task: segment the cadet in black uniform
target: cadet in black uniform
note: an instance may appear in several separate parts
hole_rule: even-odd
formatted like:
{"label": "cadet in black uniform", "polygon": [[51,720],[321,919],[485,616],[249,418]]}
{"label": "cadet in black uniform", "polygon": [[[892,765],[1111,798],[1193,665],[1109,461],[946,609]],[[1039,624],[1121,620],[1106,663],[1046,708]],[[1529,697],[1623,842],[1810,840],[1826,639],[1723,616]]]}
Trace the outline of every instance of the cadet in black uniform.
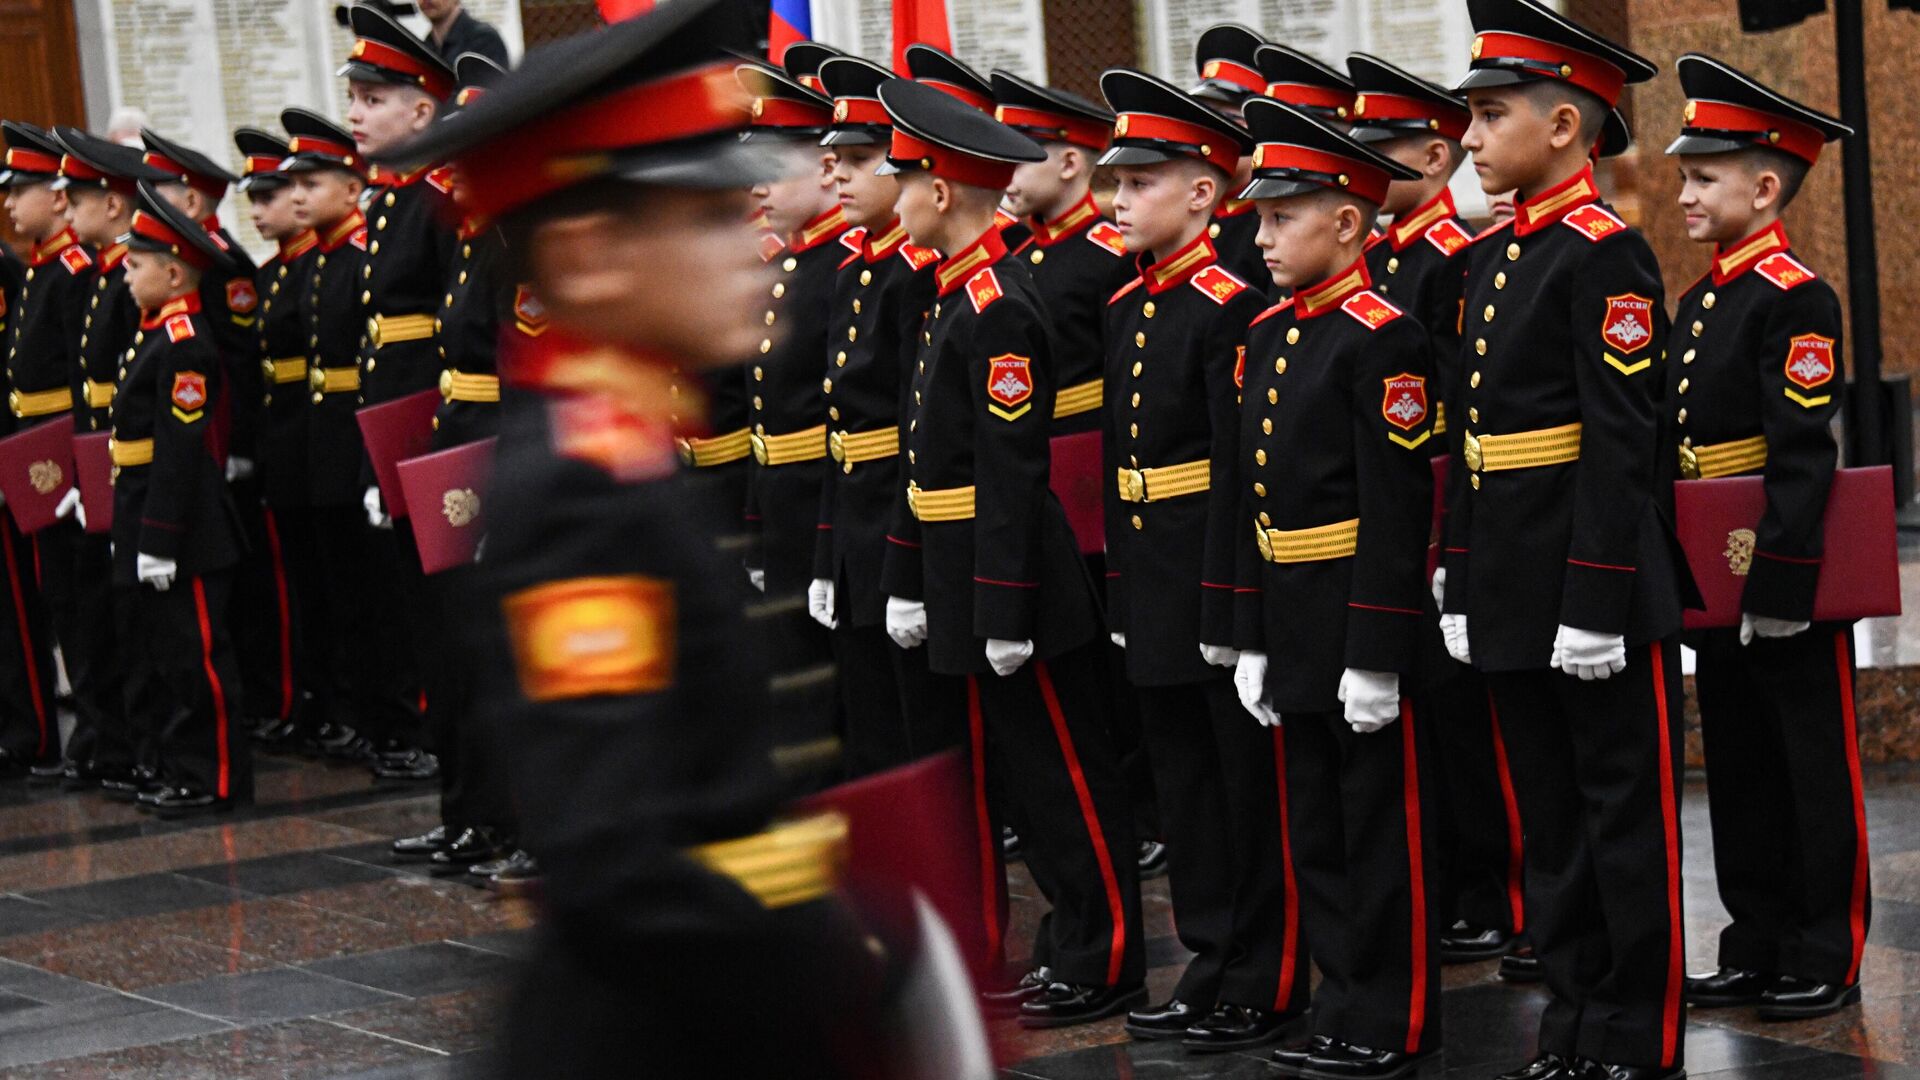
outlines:
{"label": "cadet in black uniform", "polygon": [[157,719],[161,787],[139,801],[165,818],[218,811],[252,799],[251,745],[234,712],[235,664],[226,622],[232,575],[246,542],[226,480],[231,390],[223,359],[201,307],[200,274],[218,268],[230,273],[238,266],[199,223],[142,181],[127,254],[127,285],[144,314],[132,350],[120,372],[112,408],[111,454],[114,465],[113,572],[129,714]]}
{"label": "cadet in black uniform", "polygon": [[1106,520],[1108,625],[1136,688],[1167,839],[1176,928],[1193,957],[1167,1002],[1129,1014],[1128,1031],[1140,1038],[1182,1038],[1191,1049],[1228,1050],[1265,1044],[1308,1004],[1305,967],[1287,961],[1300,951],[1291,871],[1281,834],[1277,738],[1247,721],[1233,690],[1234,550],[1242,535],[1234,476],[1237,398],[1248,325],[1265,305],[1261,295],[1219,263],[1210,233],[1214,209],[1251,144],[1240,127],[1171,85],[1138,72],[1116,69],[1102,75],[1102,90],[1117,115],[1114,144],[1098,160],[1115,168],[1117,227],[1137,259],[1138,276],[1109,300],[1104,315],[1105,377],[1111,390],[1103,410],[1105,462],[1112,475]]}
{"label": "cadet in black uniform", "polygon": [[1837,455],[1829,427],[1840,407],[1842,318],[1836,292],[1794,255],[1781,218],[1825,143],[1852,134],[1844,124],[1787,98],[1713,58],[1689,53],[1676,64],[1687,98],[1683,131],[1667,152],[1678,156],[1689,238],[1716,244],[1712,269],[1681,296],[1674,321],[1689,337],[1667,376],[1672,461],[1682,480],[1753,474],[1763,477],[1767,507],[1755,530],[1741,626],[1689,634],[1698,656],[1696,678],[1705,744],[1716,879],[1733,922],[1719,934],[1719,971],[1687,981],[1687,999],[1695,1006],[1757,1004],[1763,1019],[1821,1016],[1859,1000],[1859,972],[1869,921],[1868,849],[1854,714],[1852,623],[1813,623],[1814,594],[1821,574],[1823,527]]}
{"label": "cadet in black uniform", "polygon": [[[1223,23],[1207,28],[1196,41],[1195,62],[1200,80],[1189,93],[1238,125],[1242,122],[1244,105],[1266,93],[1268,80],[1259,61],[1259,52],[1269,44],[1263,36],[1239,24]],[[1246,184],[1251,168],[1251,160],[1242,158],[1216,210],[1210,235],[1221,264],[1264,296],[1269,278],[1254,241],[1258,226],[1251,204],[1233,197]]]}
{"label": "cadet in black uniform", "polygon": [[[31,550],[8,514],[0,513],[0,595],[8,618],[0,618],[0,779],[41,760],[59,740],[54,719],[54,680],[47,613],[30,560]],[[12,343],[14,323],[21,315],[20,299],[28,266],[0,241],[0,339]],[[7,210],[13,210],[12,188],[17,185],[27,188],[46,182],[47,156],[33,149],[8,146],[0,163],[0,189],[7,189]],[[11,434],[14,422],[9,412],[0,412],[0,434]]]}
{"label": "cadet in black uniform", "polygon": [[[737,594],[719,585],[737,575],[693,521],[705,514],[679,466],[670,411],[691,406],[667,395],[681,374],[751,354],[765,330],[757,300],[766,288],[747,219],[746,187],[778,171],[762,146],[737,140],[748,113],[731,61],[711,46],[726,6],[679,0],[652,13],[530,52],[519,71],[405,151],[421,160],[456,160],[476,212],[496,216],[553,324],[506,372],[515,388],[502,421],[484,572],[500,613],[479,699],[496,704],[513,735],[512,769],[528,847],[545,868],[547,921],[512,1004],[498,1075],[605,1075],[631,1070],[636,1045],[648,1045],[648,1071],[664,1077],[857,1075],[877,1054],[867,1031],[877,962],[831,890],[846,823],[830,815],[771,823],[779,798],[762,674],[738,644],[745,633]],[[714,1002],[747,986],[767,1008],[749,1039]],[[634,966],[666,964],[680,974],[668,982],[633,979]],[[581,140],[554,142],[559,119],[577,121]],[[588,170],[551,169],[586,150]],[[671,119],[671,134],[657,142],[651,123]]]}
{"label": "cadet in black uniform", "polygon": [[1261,248],[1275,284],[1293,297],[1259,316],[1248,336],[1235,480],[1240,522],[1237,643],[1245,650],[1235,677],[1248,712],[1285,731],[1286,813],[1307,941],[1323,975],[1315,1004],[1314,1037],[1273,1057],[1309,1077],[1389,1078],[1408,1074],[1441,1043],[1435,925],[1428,906],[1430,801],[1424,711],[1415,707],[1423,642],[1439,650],[1424,574],[1432,505],[1431,351],[1424,327],[1372,289],[1363,251],[1391,181],[1418,175],[1298,108],[1259,100],[1248,105],[1248,123],[1259,143],[1253,181],[1240,195],[1259,202]]}
{"label": "cadet in black uniform", "polygon": [[[1462,98],[1370,55],[1355,53],[1346,62],[1357,94],[1351,110],[1352,136],[1420,174],[1417,179],[1392,181],[1381,209],[1392,221],[1369,241],[1365,255],[1374,290],[1415,318],[1432,339],[1433,457],[1444,459],[1466,425],[1449,428],[1446,402],[1456,391],[1465,253],[1473,237],[1456,211],[1449,183],[1466,156],[1459,142],[1472,117]],[[1478,961],[1505,953],[1524,926],[1519,821],[1484,680],[1470,665],[1454,663],[1432,696],[1434,771],[1441,812],[1434,823],[1436,866],[1444,877],[1434,895],[1442,961]],[[1436,568],[1433,587],[1436,598],[1444,596],[1445,572]],[[1463,469],[1453,482],[1467,484]]]}
{"label": "cadet in black uniform", "polygon": [[[7,209],[16,232],[28,241],[27,265],[11,321],[7,355],[9,434],[51,421],[75,425],[74,406],[84,384],[80,359],[80,343],[96,275],[94,252],[78,239],[66,220],[67,196],[53,188],[63,150],[47,131],[9,120],[2,125],[9,149]],[[71,516],[33,534],[33,548],[21,560],[20,573],[37,575],[61,650],[77,713],[88,716],[81,730],[110,728],[119,708],[119,688],[112,659],[111,625],[99,622],[97,602],[106,589],[99,566],[89,556],[96,548]],[[44,668],[37,664],[26,671],[33,721],[31,738],[23,729],[7,749],[13,767],[31,767],[36,777],[59,778],[64,772],[57,721],[50,705],[54,686],[49,680],[31,688]]]}
{"label": "cadet in black uniform", "polygon": [[1474,118],[1463,140],[1488,194],[1518,189],[1515,218],[1470,247],[1461,357],[1466,381],[1455,408],[1469,483],[1448,511],[1444,629],[1450,651],[1486,672],[1512,767],[1525,830],[1529,935],[1553,995],[1543,1014],[1537,1059],[1511,1075],[1520,1078],[1603,1075],[1618,1080],[1681,1076],[1683,958],[1677,776],[1681,740],[1676,645],[1685,570],[1678,567],[1655,455],[1667,321],[1659,270],[1647,242],[1600,203],[1589,155],[1629,143],[1614,104],[1625,84],[1653,78],[1652,64],[1527,0],[1471,0],[1476,36],[1466,89]]}
{"label": "cadet in black uniform", "polygon": [[[1023,1025],[1052,1026],[1098,1020],[1144,1000],[1136,851],[1119,768],[1106,725],[1097,645],[1098,605],[1062,510],[1047,488],[1048,428],[1054,402],[1053,364],[1044,313],[1024,264],[1011,259],[992,217],[1015,164],[1044,154],[1032,141],[935,88],[897,79],[879,90],[895,125],[885,171],[901,175],[898,210],[913,242],[949,253],[936,272],[936,297],[915,364],[907,409],[907,495],[891,528],[885,575],[888,632],[903,646],[926,647],[933,671],[967,677],[971,749],[1005,771],[1003,790],[1018,806],[1030,864],[1053,906],[1041,955],[1049,971],[1019,1007]],[[998,889],[998,831],[984,821],[977,837],[986,888]],[[1002,935],[990,921],[987,938],[996,950]]]}

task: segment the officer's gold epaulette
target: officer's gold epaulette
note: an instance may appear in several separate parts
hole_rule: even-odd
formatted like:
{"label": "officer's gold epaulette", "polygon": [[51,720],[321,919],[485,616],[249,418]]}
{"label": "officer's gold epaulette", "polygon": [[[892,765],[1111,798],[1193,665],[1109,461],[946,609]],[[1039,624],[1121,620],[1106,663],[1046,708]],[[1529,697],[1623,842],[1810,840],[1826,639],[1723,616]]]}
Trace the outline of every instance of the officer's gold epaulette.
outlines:
{"label": "officer's gold epaulette", "polygon": [[1127,254],[1124,238],[1118,227],[1111,222],[1103,220],[1095,224],[1086,231],[1086,238],[1097,246],[1116,255],[1123,256]]}
{"label": "officer's gold epaulette", "polygon": [[90,268],[93,264],[93,258],[83,245],[73,244],[62,250],[59,255],[59,259],[63,266],[72,274],[76,275]]}
{"label": "officer's gold epaulette", "polygon": [[1815,279],[1817,275],[1813,271],[1785,252],[1778,252],[1759,262],[1754,268],[1757,273],[1783,291],[1789,291]]}

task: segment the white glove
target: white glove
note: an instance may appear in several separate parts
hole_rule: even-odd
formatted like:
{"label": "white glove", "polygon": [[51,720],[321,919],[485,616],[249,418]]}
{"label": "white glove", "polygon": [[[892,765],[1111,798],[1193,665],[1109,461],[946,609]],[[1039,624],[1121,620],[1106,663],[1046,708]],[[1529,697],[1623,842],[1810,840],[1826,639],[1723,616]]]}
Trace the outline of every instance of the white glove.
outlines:
{"label": "white glove", "polygon": [[1550,666],[1586,681],[1604,679],[1623,670],[1626,665],[1624,638],[1617,634],[1605,634],[1563,625],[1558,627]]}
{"label": "white glove", "polygon": [[1739,636],[1741,645],[1749,645],[1754,638],[1773,639],[1790,637],[1810,629],[1810,622],[1785,620],[1764,616],[1743,613]]}
{"label": "white glove", "polygon": [[1430,586],[1430,590],[1437,607],[1444,607],[1446,576],[1446,571],[1444,567],[1437,567],[1434,572]]}
{"label": "white glove", "polygon": [[249,458],[234,456],[230,456],[227,461],[225,470],[226,480],[230,483],[249,478],[255,474],[255,463]]}
{"label": "white glove", "polygon": [[924,643],[928,634],[927,618],[924,603],[890,596],[887,601],[885,616],[885,626],[888,634],[897,645],[904,649],[911,649]]}
{"label": "white glove", "polygon": [[161,558],[143,553],[138,553],[136,557],[136,577],[141,583],[150,585],[157,591],[163,592],[168,590],[173,582],[177,573],[177,560]]}
{"label": "white glove", "polygon": [[747,572],[750,584],[757,592],[764,593],[766,589],[764,569],[748,567]]}
{"label": "white glove", "polygon": [[835,617],[835,582],[825,579],[815,579],[810,582],[808,590],[808,612],[817,623],[830,630],[837,628],[838,623]]}
{"label": "white glove", "polygon": [[[80,510],[81,501],[81,494],[77,488],[69,488],[67,492],[56,506],[55,515],[57,519],[64,519]],[[77,520],[84,529],[85,523],[84,512],[80,511],[81,515]]]}
{"label": "white glove", "polygon": [[1231,669],[1236,668],[1239,657],[1238,651],[1226,646],[1220,646],[1201,643],[1199,649],[1203,659],[1207,664]]}
{"label": "white glove", "polygon": [[363,503],[370,525],[378,529],[392,529],[392,518],[384,511],[380,491],[377,485],[368,487],[363,496]]}
{"label": "white glove", "polygon": [[987,639],[985,646],[985,655],[996,674],[1002,677],[1010,676],[1032,658],[1034,647],[1032,640],[1012,641],[1000,639]]}
{"label": "white glove", "polygon": [[1399,674],[1368,671],[1348,668],[1343,673],[1338,690],[1338,699],[1344,703],[1344,717],[1358,734],[1369,734],[1382,730],[1398,718],[1400,705]]}
{"label": "white glove", "polygon": [[1280,725],[1280,716],[1264,702],[1268,658],[1264,652],[1241,651],[1235,664],[1234,678],[1237,694],[1244,708],[1264,726],[1273,727]]}
{"label": "white glove", "polygon": [[1463,614],[1443,614],[1440,618],[1440,625],[1447,651],[1459,663],[1470,663],[1471,659],[1467,627],[1467,616]]}
{"label": "white glove", "polygon": [[1127,647],[1127,638],[1125,633],[1121,632],[1111,632],[1110,639],[1115,646],[1123,649]]}

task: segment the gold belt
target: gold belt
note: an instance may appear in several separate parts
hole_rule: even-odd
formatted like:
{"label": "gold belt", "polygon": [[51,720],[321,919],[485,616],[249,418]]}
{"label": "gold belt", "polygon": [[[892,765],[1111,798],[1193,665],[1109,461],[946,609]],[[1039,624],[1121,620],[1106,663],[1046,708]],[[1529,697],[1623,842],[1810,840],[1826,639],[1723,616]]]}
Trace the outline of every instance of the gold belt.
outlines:
{"label": "gold belt", "polygon": [[330,368],[317,366],[309,369],[308,374],[309,387],[315,392],[316,399],[326,394],[357,391],[361,388],[361,373],[358,367],[338,367]]}
{"label": "gold belt", "polygon": [[1122,501],[1132,503],[1147,503],[1206,491],[1210,486],[1210,460],[1204,459],[1172,466],[1144,469],[1117,469],[1119,497]]}
{"label": "gold belt", "polygon": [[88,405],[93,408],[107,408],[113,403],[116,387],[113,381],[99,381],[91,379],[85,380],[87,401]]}
{"label": "gold belt", "polygon": [[909,481],[907,492],[910,510],[918,520],[925,522],[945,522],[971,520],[975,515],[975,487],[931,490],[918,488],[917,483]]}
{"label": "gold belt", "polygon": [[1469,468],[1475,472],[1523,469],[1571,462],[1579,459],[1582,424],[1577,422],[1556,427],[1501,435],[1476,435],[1469,431],[1463,438],[1463,455]]}
{"label": "gold belt", "polygon": [[114,466],[119,467],[146,465],[153,461],[154,453],[154,440],[150,438],[122,441],[110,439],[108,446],[111,461]]}
{"label": "gold belt", "polygon": [[500,401],[500,383],[497,375],[463,373],[452,369],[445,369],[440,376],[439,389],[443,400],[476,403],[496,403]]}
{"label": "gold belt", "polygon": [[270,384],[277,385],[299,384],[308,380],[308,359],[302,356],[274,359],[263,359],[261,363],[263,375]]}
{"label": "gold belt", "polygon": [[1256,543],[1262,558],[1270,563],[1298,563],[1328,560],[1352,556],[1356,551],[1358,523],[1356,518],[1327,525],[1299,530],[1283,530],[1266,528],[1256,524]]}
{"label": "gold belt", "polygon": [[751,836],[689,848],[688,856],[713,871],[730,878],[768,909],[789,907],[822,897],[833,891],[847,845],[848,823],[844,815],[829,812],[778,825]]}
{"label": "gold belt", "polygon": [[10,407],[16,417],[33,417],[53,414],[70,410],[73,405],[72,388],[59,388],[45,391],[11,391],[8,399]]}
{"label": "gold belt", "polygon": [[836,462],[842,463],[846,472],[851,473],[853,464],[898,456],[899,450],[899,430],[896,426],[871,431],[855,433],[835,431],[830,434],[828,442],[829,453]]}
{"label": "gold belt", "polygon": [[1064,388],[1057,391],[1053,414],[1053,419],[1060,419],[1084,413],[1099,408],[1103,399],[1104,379],[1096,379]]}
{"label": "gold belt", "polygon": [[1446,434],[1446,418],[1444,402],[1435,402],[1433,408],[1433,419],[1431,430],[1434,435],[1438,436]]}
{"label": "gold belt", "polygon": [[762,466],[775,466],[821,459],[827,455],[825,424],[797,432],[780,435],[751,434],[749,442],[755,458]]}
{"label": "gold belt", "polygon": [[751,451],[749,432],[745,428],[708,438],[676,440],[684,464],[695,468],[709,467],[732,463],[746,458]]}
{"label": "gold belt", "polygon": [[1678,450],[1680,472],[1685,479],[1709,479],[1747,472],[1763,467],[1769,455],[1764,434],[1744,439],[1697,447],[1682,445]]}
{"label": "gold belt", "polygon": [[367,327],[370,344],[376,349],[385,345],[431,338],[436,331],[435,318],[429,314],[410,314],[406,315],[374,315],[368,319]]}

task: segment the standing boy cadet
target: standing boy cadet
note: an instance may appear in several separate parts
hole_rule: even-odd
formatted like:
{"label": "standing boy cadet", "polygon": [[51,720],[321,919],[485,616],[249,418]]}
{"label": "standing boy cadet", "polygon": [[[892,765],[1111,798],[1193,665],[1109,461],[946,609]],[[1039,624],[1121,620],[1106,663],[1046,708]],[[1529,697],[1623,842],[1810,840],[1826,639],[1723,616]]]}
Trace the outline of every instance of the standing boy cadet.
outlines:
{"label": "standing boy cadet", "polygon": [[1417,174],[1298,108],[1260,100],[1246,109],[1257,147],[1253,181],[1240,196],[1258,201],[1262,251],[1276,286],[1293,297],[1259,316],[1249,334],[1238,444],[1240,528],[1238,600],[1239,692],[1248,712],[1285,732],[1286,816],[1307,941],[1322,972],[1311,1039],[1275,1053],[1273,1060],[1308,1077],[1383,1080],[1413,1072],[1440,1044],[1435,926],[1428,913],[1426,718],[1414,704],[1423,641],[1437,647],[1424,575],[1432,508],[1430,346],[1424,327],[1372,290],[1363,251],[1391,181],[1411,181]]}
{"label": "standing boy cadet", "polygon": [[110,448],[114,465],[113,578],[125,659],[128,713],[156,719],[161,787],[139,802],[166,818],[227,810],[252,800],[251,746],[234,713],[235,664],[226,624],[232,572],[247,543],[225,479],[231,384],[201,304],[200,274],[237,266],[203,226],[142,181],[128,243],[127,282],[143,318],[115,390]]}
{"label": "standing boy cadet", "polygon": [[[1207,28],[1196,41],[1195,64],[1201,79],[1189,92],[1209,107],[1237,125],[1242,122],[1245,104],[1266,92],[1268,80],[1260,68],[1259,52],[1269,44],[1263,36],[1239,24],[1223,23]],[[1221,198],[1210,233],[1220,264],[1264,295],[1267,275],[1254,240],[1258,227],[1250,204],[1232,197],[1246,182],[1251,161],[1242,159]]]}
{"label": "standing boy cadet", "polygon": [[1651,63],[1528,0],[1470,0],[1476,38],[1465,88],[1474,117],[1464,139],[1485,192],[1518,191],[1514,221],[1479,238],[1470,250],[1463,320],[1462,460],[1470,481],[1448,519],[1444,629],[1449,650],[1486,673],[1512,768],[1525,831],[1529,934],[1553,996],[1543,1012],[1537,1059],[1509,1075],[1526,1080],[1573,1075],[1638,1080],[1681,1076],[1683,950],[1677,782],[1680,740],[1677,649],[1682,585],[1656,457],[1666,319],[1660,273],[1647,242],[1600,203],[1590,156],[1628,145],[1626,129],[1613,107],[1625,85],[1654,77]]}
{"label": "standing boy cadet", "polygon": [[[934,88],[896,79],[878,91],[895,125],[884,171],[900,175],[899,213],[914,243],[950,253],[936,272],[937,290],[909,390],[906,494],[892,527],[885,578],[888,632],[904,647],[925,647],[936,673],[966,677],[977,801],[988,747],[1019,810],[1034,878],[1051,886],[1047,942],[1041,949],[1051,981],[1030,978],[1019,1016],[1026,1027],[1060,1026],[1104,1018],[1142,1002],[1144,966],[1135,849],[1122,780],[1102,711],[1097,602],[1063,512],[1047,488],[1053,364],[1044,313],[1025,266],[1009,257],[993,215],[1015,165],[1044,156],[1032,141]],[[1000,946],[998,837],[982,805],[977,841],[992,955]]]}
{"label": "standing boy cadet", "polygon": [[1114,144],[1098,160],[1116,170],[1115,224],[1137,261],[1138,276],[1107,302],[1103,332],[1108,398],[1103,412],[1105,461],[1112,477],[1106,522],[1108,625],[1137,693],[1166,834],[1176,930],[1193,957],[1167,1002],[1129,1014],[1128,1031],[1139,1038],[1182,1038],[1194,1050],[1230,1050],[1269,1043],[1308,1003],[1306,970],[1287,962],[1299,949],[1291,876],[1276,806],[1282,797],[1274,736],[1248,721],[1233,692],[1234,566],[1238,494],[1234,465],[1240,375],[1248,325],[1264,306],[1261,295],[1218,263],[1209,225],[1242,156],[1253,149],[1241,128],[1174,86],[1138,72],[1116,69],[1102,74],[1101,89],[1116,115]]}
{"label": "standing boy cadet", "polygon": [[[80,341],[95,276],[93,252],[79,240],[67,222],[68,197],[54,187],[63,150],[47,132],[28,124],[8,120],[2,125],[8,146],[7,170],[0,178],[7,188],[6,205],[14,230],[28,242],[27,265],[11,324],[7,353],[9,433],[52,422],[74,425],[75,400],[81,386]],[[44,593],[77,711],[89,714],[92,729],[117,712],[119,691],[113,665],[111,627],[86,616],[96,609],[87,602],[97,597],[100,577],[85,555],[92,546],[72,516],[35,533],[29,558],[20,559],[19,574],[36,576]],[[57,778],[64,774],[57,720],[51,707],[52,682],[42,682],[33,697],[31,736],[23,726],[18,742],[5,748],[7,768],[31,768],[37,777]],[[29,687],[36,677],[37,663],[26,670]]]}
{"label": "standing boy cadet", "polygon": [[[0,511],[0,604],[9,618],[0,618],[0,779],[44,758],[43,743],[58,741],[54,699],[55,687],[47,612],[28,557],[31,552],[9,514]],[[13,326],[22,314],[20,301],[28,267],[4,242],[0,242],[0,340],[13,341]],[[8,189],[6,203],[10,218],[15,203],[11,192],[17,168],[32,174],[44,164],[37,151],[7,147],[0,162],[0,189]],[[0,433],[12,433],[12,417],[0,412]]]}
{"label": "standing boy cadet", "polygon": [[[1459,334],[1466,251],[1473,237],[1456,211],[1449,183],[1466,156],[1459,142],[1472,117],[1462,98],[1365,53],[1349,55],[1347,65],[1356,93],[1351,112],[1351,136],[1420,174],[1416,179],[1391,181],[1381,209],[1393,222],[1367,242],[1367,263],[1374,290],[1417,320],[1432,342],[1433,457],[1445,457],[1467,424],[1448,425],[1447,403],[1458,392]],[[1442,961],[1480,960],[1505,954],[1524,925],[1519,818],[1483,679],[1470,665],[1455,663],[1434,690],[1431,750],[1441,813],[1434,823],[1442,882],[1435,892]],[[1445,570],[1435,570],[1433,590],[1436,598],[1444,596]],[[1461,487],[1467,484],[1463,469],[1449,474]]]}
{"label": "standing boy cadet", "polygon": [[1859,971],[1869,922],[1868,849],[1854,718],[1852,623],[1813,622],[1814,595],[1823,569],[1823,526],[1837,453],[1829,428],[1840,402],[1842,318],[1836,292],[1792,253],[1782,218],[1825,143],[1852,134],[1846,125],[1786,97],[1713,58],[1688,53],[1676,65],[1688,101],[1682,133],[1667,149],[1679,162],[1688,237],[1716,245],[1712,270],[1682,294],[1674,321],[1691,335],[1668,375],[1671,453],[1682,480],[1759,474],[1767,491],[1742,600],[1742,626],[1694,633],[1717,883],[1733,922],[1719,934],[1719,971],[1687,981],[1687,1000],[1696,1006],[1757,1005],[1763,1020],[1821,1016],[1859,1000]]}
{"label": "standing boy cadet", "polygon": [[[877,96],[879,86],[895,78],[890,71],[861,57],[831,57],[817,69],[822,91],[833,97],[834,121],[821,142],[832,150],[839,205],[850,224],[864,231],[860,251],[839,262],[829,303],[826,399],[830,466],[822,491],[808,610],[829,629],[846,723],[848,772],[858,775],[958,746],[966,739],[965,690],[957,678],[933,676],[924,649],[902,649],[886,635],[881,577],[895,501],[903,497],[901,409],[923,322],[932,310],[937,252],[911,244],[896,212],[898,180],[873,172],[885,158],[892,124]],[[789,64],[800,48],[788,49]]]}

